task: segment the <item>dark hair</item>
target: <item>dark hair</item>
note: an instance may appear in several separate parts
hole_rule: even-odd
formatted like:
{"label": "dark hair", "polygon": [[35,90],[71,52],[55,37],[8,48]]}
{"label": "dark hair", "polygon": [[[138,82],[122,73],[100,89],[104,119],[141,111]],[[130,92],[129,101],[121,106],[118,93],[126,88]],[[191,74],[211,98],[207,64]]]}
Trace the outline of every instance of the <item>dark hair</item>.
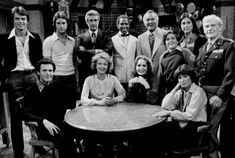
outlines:
{"label": "dark hair", "polygon": [[147,69],[146,75],[142,77],[146,78],[147,82],[150,84],[151,84],[152,72],[152,65],[151,60],[147,57],[143,55],[140,55],[136,57],[134,66],[134,70],[133,75],[134,77],[138,77],[139,75],[136,70],[136,67],[139,60],[142,59],[146,61]]}
{"label": "dark hair", "polygon": [[179,42],[180,39],[177,33],[171,30],[169,31],[168,32],[164,34],[163,38],[163,42],[166,46],[166,40],[168,35],[171,34],[175,35],[177,41]]}
{"label": "dark hair", "polygon": [[125,14],[118,16],[118,17],[116,21],[116,24],[118,27],[119,21],[122,17],[123,18],[128,20],[128,24],[130,22],[129,19],[130,18],[126,15]]}
{"label": "dark hair", "polygon": [[11,10],[11,16],[13,20],[14,18],[14,14],[16,13],[22,16],[26,16],[27,18],[28,23],[30,19],[29,20],[29,15],[25,9],[24,7],[20,6],[15,6],[17,7],[13,7]]}
{"label": "dark hair", "polygon": [[192,81],[192,82],[197,83],[196,75],[193,68],[190,66],[186,64],[183,64],[179,66],[174,72],[174,77],[177,78],[180,76],[178,75],[186,75],[190,76],[190,77]]}
{"label": "dark hair", "polygon": [[183,32],[181,28],[181,23],[183,19],[187,18],[191,20],[193,27],[192,32],[196,34],[197,35],[201,34],[201,33],[196,24],[196,22],[192,14],[187,12],[186,12],[182,14],[179,21],[180,32],[181,30],[180,34],[183,36],[184,33]]}
{"label": "dark hair", "polygon": [[53,27],[56,28],[56,20],[60,18],[61,18],[66,20],[67,24],[69,23],[69,19],[67,15],[64,11],[58,11],[54,14],[53,19]]}
{"label": "dark hair", "polygon": [[125,101],[129,102],[140,103],[145,103],[147,102],[147,98],[146,95],[147,91],[145,87],[145,86],[140,83],[136,82],[137,83],[132,83],[134,84],[130,87],[129,88],[127,93],[127,97],[126,97]]}
{"label": "dark hair", "polygon": [[36,71],[39,72],[42,64],[51,64],[53,67],[53,71],[57,70],[56,69],[56,65],[55,64],[51,59],[47,58],[42,58],[44,59],[39,60],[36,66]]}

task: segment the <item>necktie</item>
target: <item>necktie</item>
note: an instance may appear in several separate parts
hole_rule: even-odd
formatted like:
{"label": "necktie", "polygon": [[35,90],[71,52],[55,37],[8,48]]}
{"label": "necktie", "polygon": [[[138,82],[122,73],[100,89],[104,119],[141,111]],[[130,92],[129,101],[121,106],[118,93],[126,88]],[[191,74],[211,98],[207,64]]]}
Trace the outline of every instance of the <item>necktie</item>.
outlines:
{"label": "necktie", "polygon": [[92,43],[95,43],[96,41],[96,35],[93,31],[92,36]]}
{"label": "necktie", "polygon": [[153,33],[149,34],[149,41],[151,52],[152,52],[154,44],[155,38]]}
{"label": "necktie", "polygon": [[207,46],[207,52],[208,52],[212,45],[212,42],[209,42]]}
{"label": "necktie", "polygon": [[181,94],[179,102],[179,110],[182,111],[183,111],[184,105],[184,95],[185,91],[183,90],[181,90]]}

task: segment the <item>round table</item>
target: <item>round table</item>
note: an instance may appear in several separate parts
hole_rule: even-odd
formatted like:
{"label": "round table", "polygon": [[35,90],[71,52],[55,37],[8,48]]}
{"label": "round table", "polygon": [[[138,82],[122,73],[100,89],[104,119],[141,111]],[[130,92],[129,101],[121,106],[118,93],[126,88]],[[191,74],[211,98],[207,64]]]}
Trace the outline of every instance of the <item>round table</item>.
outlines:
{"label": "round table", "polygon": [[65,114],[65,121],[70,125],[76,128],[84,130],[99,132],[123,132],[136,130],[145,128],[150,127],[159,123],[166,119],[163,117],[152,117],[153,114],[162,110],[161,106],[154,105],[134,103],[128,103],[124,102],[120,103],[110,106],[80,106],[70,111]]}

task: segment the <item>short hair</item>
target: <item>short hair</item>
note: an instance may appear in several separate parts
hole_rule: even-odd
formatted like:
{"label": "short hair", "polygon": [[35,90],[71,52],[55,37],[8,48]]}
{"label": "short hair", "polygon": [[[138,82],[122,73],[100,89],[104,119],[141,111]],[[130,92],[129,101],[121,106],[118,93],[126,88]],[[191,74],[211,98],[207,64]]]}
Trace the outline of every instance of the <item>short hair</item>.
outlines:
{"label": "short hair", "polygon": [[94,10],[90,10],[86,13],[85,18],[86,23],[88,19],[90,16],[99,16],[99,20],[100,19],[100,15],[98,11]]}
{"label": "short hair", "polygon": [[20,6],[15,6],[17,7],[13,7],[11,10],[11,16],[13,20],[14,18],[14,14],[16,13],[22,16],[26,16],[27,17],[27,21],[29,21],[30,20],[29,15],[24,7]]}
{"label": "short hair", "polygon": [[219,25],[223,26],[223,22],[221,18],[216,15],[212,14],[210,15],[208,15],[204,17],[202,21],[204,25],[204,23],[205,21],[212,20],[212,19],[216,21]]}
{"label": "short hair", "polygon": [[183,13],[180,17],[179,23],[180,27],[181,32],[182,31],[181,27],[181,23],[183,19],[187,18],[191,20],[193,27],[192,32],[196,34],[197,35],[201,33],[198,28],[195,20],[192,14],[187,12]]}
{"label": "short hair", "polygon": [[138,55],[135,59],[134,69],[133,76],[135,77],[139,76],[136,70],[136,67],[139,60],[142,59],[146,61],[147,68],[146,77],[148,82],[150,83],[152,76],[152,64],[151,60],[147,57],[143,55]]}
{"label": "short hair", "polygon": [[106,73],[109,74],[107,73],[111,73],[113,66],[112,60],[111,59],[108,53],[107,53],[103,51],[104,52],[101,52],[93,56],[91,62],[91,68],[93,72],[93,74],[96,74],[97,73],[97,69],[96,68],[98,59],[102,58],[103,59],[108,63],[108,68]]}
{"label": "short hair", "polygon": [[65,19],[68,25],[69,19],[67,15],[64,11],[58,11],[54,14],[53,19],[53,27],[56,27],[56,20],[60,18]]}
{"label": "short hair", "polygon": [[177,41],[179,42],[180,38],[178,34],[174,31],[170,30],[171,31],[167,31],[164,35],[163,38],[163,42],[166,46],[166,40],[168,35],[171,34],[175,35]]}
{"label": "short hair", "polygon": [[156,19],[157,19],[158,22],[159,20],[159,18],[157,13],[153,10],[149,10],[144,14],[143,18],[144,24],[146,19],[147,14],[152,14],[153,13],[154,14]]}
{"label": "short hair", "polygon": [[174,76],[176,79],[181,75],[186,75],[190,76],[190,77],[192,81],[192,82],[197,83],[197,80],[196,75],[193,68],[190,66],[186,64],[183,64],[179,66],[174,72]]}
{"label": "short hair", "polygon": [[43,59],[39,60],[36,66],[36,71],[39,72],[40,72],[41,65],[44,64],[51,64],[53,67],[53,71],[57,70],[56,69],[56,65],[55,64],[51,59],[47,58],[41,58]]}
{"label": "short hair", "polygon": [[125,14],[118,16],[118,17],[116,21],[116,25],[118,26],[120,19],[123,18],[128,20],[128,24],[130,22],[129,19],[130,18],[126,15]]}

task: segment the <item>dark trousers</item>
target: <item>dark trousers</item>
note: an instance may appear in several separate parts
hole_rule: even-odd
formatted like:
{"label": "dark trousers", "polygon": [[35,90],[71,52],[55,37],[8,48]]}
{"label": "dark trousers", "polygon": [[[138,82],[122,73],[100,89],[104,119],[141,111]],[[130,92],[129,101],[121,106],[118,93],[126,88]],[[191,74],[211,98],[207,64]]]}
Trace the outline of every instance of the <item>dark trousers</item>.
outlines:
{"label": "dark trousers", "polygon": [[15,74],[13,73],[9,75],[9,76],[7,84],[7,88],[9,99],[9,106],[11,118],[11,132],[12,144],[15,158],[22,158],[23,156],[24,145],[23,132],[22,126],[21,109],[21,105],[17,103],[16,104],[16,99],[24,95],[25,92],[27,88],[31,85],[36,82],[37,78],[36,73],[24,74]]}
{"label": "dark trousers", "polygon": [[224,158],[235,157],[234,151],[235,149],[233,145],[231,145],[231,141],[234,140],[235,135],[234,128],[231,127],[234,126],[234,112],[235,106],[234,108],[235,102],[235,97],[233,96],[232,95],[230,99],[229,97],[229,101],[228,104],[221,121],[220,130],[220,144],[221,158]]}
{"label": "dark trousers", "polygon": [[73,141],[74,137],[73,138],[72,128],[68,126],[65,122],[57,122],[56,124],[60,129],[59,133],[54,135],[55,136],[50,135],[49,131],[41,124],[37,129],[37,134],[39,139],[41,139],[48,140],[54,142],[56,148],[58,149],[59,153],[59,158],[76,158],[76,151],[75,142]]}

